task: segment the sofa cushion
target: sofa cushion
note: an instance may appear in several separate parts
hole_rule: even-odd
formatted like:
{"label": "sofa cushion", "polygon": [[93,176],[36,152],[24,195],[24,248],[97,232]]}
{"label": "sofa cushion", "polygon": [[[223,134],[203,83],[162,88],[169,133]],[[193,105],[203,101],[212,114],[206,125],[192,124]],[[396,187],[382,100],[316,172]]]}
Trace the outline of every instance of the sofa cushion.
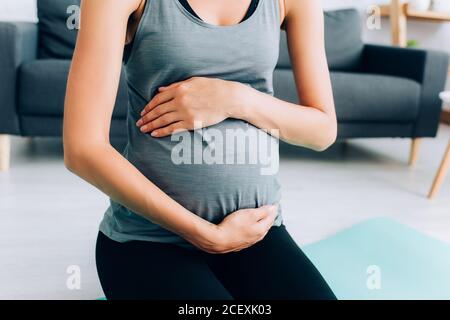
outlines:
{"label": "sofa cushion", "polygon": [[[396,77],[371,74],[363,74],[343,72],[331,72],[331,78],[336,109],[337,116],[339,122],[371,122],[404,123],[413,122],[418,115],[421,87],[417,82],[408,79]],[[288,69],[277,69],[274,73],[274,86],[275,96],[281,99],[294,103],[299,103],[298,99],[292,70]]]}
{"label": "sofa cushion", "polygon": [[359,12],[355,9],[345,9],[343,10],[330,11],[325,13],[325,43],[328,62],[330,69],[343,71],[344,70],[354,70],[358,68],[361,61],[364,44],[362,40],[361,31],[362,27]]}
{"label": "sofa cushion", "polygon": [[[62,116],[64,107],[65,91],[70,64],[70,60],[49,59],[47,60],[37,60],[26,63],[20,68],[19,81],[19,113],[23,115],[58,116]],[[128,97],[124,72],[122,72],[119,90],[113,115],[116,118],[125,118],[127,109]]]}
{"label": "sofa cushion", "polygon": [[360,74],[354,73],[332,72],[331,77],[336,108],[339,121],[344,122],[360,121],[383,122],[413,122],[417,118],[420,104],[421,86],[415,81],[404,78],[371,74]]}
{"label": "sofa cushion", "polygon": [[[324,13],[325,25],[325,45],[329,69],[343,71],[355,70],[359,68],[362,56],[364,45],[361,35],[361,24],[358,11],[354,9],[342,9],[344,10],[327,11]],[[282,31],[280,41],[280,51],[278,67],[283,68],[291,68],[287,44],[286,32]]]}
{"label": "sofa cushion", "polygon": [[71,11],[68,12],[69,7],[73,5],[78,6],[80,5],[80,0],[38,0],[37,4],[39,23],[39,56],[42,58],[51,58],[70,59],[72,56],[76,41],[77,33],[76,29],[70,30],[67,25],[68,19],[72,16],[73,12]]}

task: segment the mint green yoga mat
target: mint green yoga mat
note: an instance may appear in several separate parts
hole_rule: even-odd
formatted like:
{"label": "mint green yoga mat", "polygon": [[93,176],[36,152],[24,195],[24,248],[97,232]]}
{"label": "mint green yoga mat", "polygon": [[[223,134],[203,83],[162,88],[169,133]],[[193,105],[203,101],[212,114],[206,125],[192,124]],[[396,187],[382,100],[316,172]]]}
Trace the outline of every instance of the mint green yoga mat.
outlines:
{"label": "mint green yoga mat", "polygon": [[411,228],[386,218],[377,218],[360,223],[324,240],[304,247],[304,251],[317,267],[339,299],[450,299],[450,245],[427,236]]}

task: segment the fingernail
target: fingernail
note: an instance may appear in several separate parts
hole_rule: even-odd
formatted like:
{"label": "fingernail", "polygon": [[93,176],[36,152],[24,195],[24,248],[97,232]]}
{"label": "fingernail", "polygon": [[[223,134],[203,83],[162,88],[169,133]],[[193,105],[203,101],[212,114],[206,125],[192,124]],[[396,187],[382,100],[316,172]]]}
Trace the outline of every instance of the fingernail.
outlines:
{"label": "fingernail", "polygon": [[140,121],[139,119],[136,123],[137,126],[141,126],[143,122],[141,118]]}
{"label": "fingernail", "polygon": [[143,116],[145,113],[145,109],[141,111],[140,115]]}
{"label": "fingernail", "polygon": [[155,137],[158,136],[158,131],[154,130],[156,131],[151,132],[151,136]]}
{"label": "fingernail", "polygon": [[147,128],[148,127],[144,126],[140,128],[141,132],[145,132],[145,131]]}

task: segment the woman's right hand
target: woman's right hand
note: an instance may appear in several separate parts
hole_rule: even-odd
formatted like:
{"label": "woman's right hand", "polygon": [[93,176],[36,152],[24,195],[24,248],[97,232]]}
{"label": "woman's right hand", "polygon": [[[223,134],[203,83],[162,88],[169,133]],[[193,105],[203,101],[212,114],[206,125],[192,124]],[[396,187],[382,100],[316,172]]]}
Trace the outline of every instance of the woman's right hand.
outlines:
{"label": "woman's right hand", "polygon": [[207,252],[215,254],[222,254],[230,252],[234,252],[242,250],[251,246],[263,239],[272,226],[277,215],[277,205],[268,205],[254,209],[241,209],[229,215],[219,224],[214,226],[214,230],[212,234],[212,239],[208,241],[208,245],[201,246],[200,249]]}

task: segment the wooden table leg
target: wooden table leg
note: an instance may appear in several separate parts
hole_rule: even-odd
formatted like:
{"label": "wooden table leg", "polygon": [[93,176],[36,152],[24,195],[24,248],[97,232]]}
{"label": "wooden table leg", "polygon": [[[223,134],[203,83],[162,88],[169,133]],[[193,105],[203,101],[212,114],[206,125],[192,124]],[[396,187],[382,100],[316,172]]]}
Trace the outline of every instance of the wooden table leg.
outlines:
{"label": "wooden table leg", "polygon": [[0,171],[4,171],[8,169],[10,164],[10,138],[9,136],[4,134],[0,134]]}
{"label": "wooden table leg", "polygon": [[450,141],[447,147],[447,149],[439,169],[437,173],[428,197],[430,199],[434,198],[438,192],[443,182],[450,165]]}
{"label": "wooden table leg", "polygon": [[412,140],[410,152],[409,163],[410,166],[414,166],[416,163],[418,159],[421,142],[422,140],[419,138],[415,138]]}
{"label": "wooden table leg", "polygon": [[400,0],[391,0],[390,10],[391,26],[391,31],[392,41],[393,45],[403,47],[407,47],[407,20],[405,12],[405,4]]}
{"label": "wooden table leg", "polygon": [[450,125],[450,110],[443,110],[441,116],[441,122],[445,123]]}

